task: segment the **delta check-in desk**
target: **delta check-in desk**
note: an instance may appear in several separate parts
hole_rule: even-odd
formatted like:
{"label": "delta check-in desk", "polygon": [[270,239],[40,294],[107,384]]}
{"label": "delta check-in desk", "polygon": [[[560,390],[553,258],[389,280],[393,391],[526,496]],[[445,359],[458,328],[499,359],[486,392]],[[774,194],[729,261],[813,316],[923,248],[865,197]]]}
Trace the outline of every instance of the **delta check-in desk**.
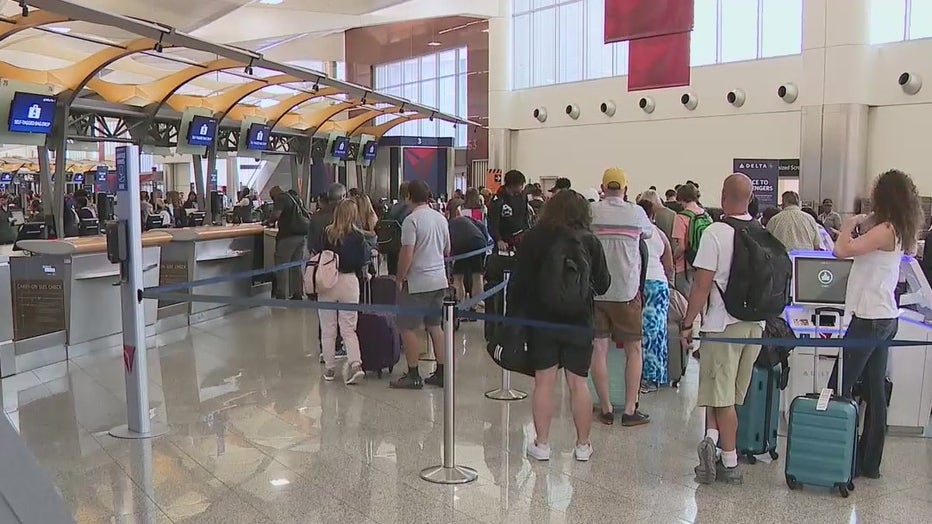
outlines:
{"label": "delta check-in desk", "polygon": [[[18,243],[24,254],[8,258],[7,276],[3,275],[4,267],[0,262],[0,299],[9,300],[12,324],[12,345],[0,344],[0,375],[7,376],[82,355],[94,350],[118,346],[121,342],[121,308],[119,290],[120,273],[118,265],[110,262],[106,254],[106,240],[102,235],[51,240],[23,240]],[[171,236],[163,232],[148,232],[143,235],[143,265],[145,286],[155,286],[159,281],[159,261],[161,248],[171,241]],[[154,334],[156,303],[147,300],[144,306],[148,335]],[[0,321],[0,343],[4,337],[5,316]]]}
{"label": "delta check-in desk", "polygon": [[[173,240],[161,250],[159,285],[167,285],[213,278],[264,267],[264,227],[260,224],[240,224],[224,226],[209,226],[165,230]],[[158,300],[158,332],[164,331],[217,318],[238,308],[221,304],[163,300]],[[231,297],[250,297],[270,292],[270,285],[253,278],[241,278],[197,287],[192,290],[176,292]]]}

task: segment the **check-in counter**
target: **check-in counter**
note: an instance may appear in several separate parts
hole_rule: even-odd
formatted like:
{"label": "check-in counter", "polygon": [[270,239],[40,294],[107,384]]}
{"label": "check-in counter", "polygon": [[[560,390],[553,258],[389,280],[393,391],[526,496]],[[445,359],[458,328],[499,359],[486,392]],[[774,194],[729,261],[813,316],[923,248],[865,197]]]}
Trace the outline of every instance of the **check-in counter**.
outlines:
{"label": "check-in counter", "polygon": [[[28,255],[9,257],[9,277],[3,280],[10,283],[11,292],[13,335],[13,357],[0,358],[0,374],[7,376],[85,354],[93,350],[117,346],[121,343],[122,322],[119,284],[120,278],[119,265],[111,263],[107,258],[105,236],[93,236],[51,240],[22,240],[17,245]],[[163,232],[147,232],[142,235],[144,281],[146,286],[155,286],[159,281],[160,248],[171,240],[171,236]],[[145,301],[144,306],[147,335],[154,335],[157,310],[155,301]]]}
{"label": "check-in counter", "polygon": [[10,258],[14,255],[11,245],[0,246],[0,376],[7,376],[16,371],[6,371],[15,369],[15,357],[11,284],[10,273]]}
{"label": "check-in counter", "polygon": [[[172,241],[161,250],[160,286],[225,276],[264,267],[264,227],[259,224],[240,224],[225,226],[208,226],[165,230],[172,236]],[[219,304],[158,300],[158,332],[164,331],[217,318],[238,307]],[[249,278],[226,281],[197,287],[190,291],[195,294],[213,295],[231,297],[251,297],[269,292],[271,285]]]}

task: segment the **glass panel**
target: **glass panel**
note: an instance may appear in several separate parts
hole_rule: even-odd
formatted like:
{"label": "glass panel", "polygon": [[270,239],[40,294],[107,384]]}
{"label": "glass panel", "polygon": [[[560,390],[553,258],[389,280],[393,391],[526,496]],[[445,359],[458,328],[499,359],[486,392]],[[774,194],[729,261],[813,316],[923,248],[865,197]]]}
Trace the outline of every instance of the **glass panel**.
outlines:
{"label": "glass panel", "polygon": [[470,127],[465,125],[458,125],[456,129],[455,145],[458,147],[467,147],[468,144],[467,141],[468,132],[472,132],[471,131]]}
{"label": "glass panel", "polygon": [[544,7],[552,5],[557,1],[555,0],[532,0],[532,4],[533,8],[537,8]]}
{"label": "glass panel", "polygon": [[560,68],[558,82],[570,82],[583,80],[584,59],[584,14],[582,1],[570,4],[566,4],[559,7],[559,34],[560,42],[558,46],[559,52],[558,60]]}
{"label": "glass panel", "polygon": [[620,76],[627,75],[628,71],[629,45],[628,41],[618,42],[610,44],[613,48],[614,55],[613,66],[613,76]]}
{"label": "glass panel", "polygon": [[409,84],[404,86],[403,87],[403,92],[402,97],[407,99],[413,102],[419,102],[418,84]]}
{"label": "glass panel", "polygon": [[717,49],[717,29],[718,17],[717,0],[695,0],[694,9],[694,27],[691,36],[690,66],[697,66],[707,65],[716,63]]}
{"label": "glass panel", "polygon": [[530,87],[531,54],[531,14],[514,17],[513,38],[513,65],[514,69],[513,74],[513,84],[514,89],[521,89]]}
{"label": "glass panel", "polygon": [[532,86],[550,85],[556,83],[556,9],[547,9],[533,13],[533,51],[532,74]]}
{"label": "glass panel", "polygon": [[530,9],[530,0],[513,0],[513,13],[516,14],[522,13]]}
{"label": "glass panel", "polygon": [[438,103],[437,84],[437,80],[432,79],[421,82],[420,98],[419,102],[429,107],[436,108]]}
{"label": "glass panel", "polygon": [[448,50],[450,51],[445,51],[439,54],[439,76],[445,76],[454,75],[456,72],[456,50]]}
{"label": "glass panel", "polygon": [[387,80],[387,67],[384,65],[377,65],[374,70],[374,79],[373,84],[374,88],[378,89],[382,89],[386,87],[388,83]]}
{"label": "glass panel", "polygon": [[905,35],[906,0],[871,0],[870,5],[870,43],[875,44],[900,41],[904,39]]}
{"label": "glass panel", "polygon": [[593,79],[611,76],[612,72],[612,52],[611,47],[604,44],[604,0],[585,0],[586,12],[586,29],[585,40],[586,50],[585,54],[586,62],[585,79]]}
{"label": "glass panel", "polygon": [[468,118],[468,103],[467,99],[468,87],[468,78],[465,74],[458,77],[458,86],[457,93],[458,97],[457,104],[456,115],[464,118]]}
{"label": "glass panel", "polygon": [[758,38],[758,7],[757,2],[746,0],[721,0],[721,62],[731,62],[758,58],[757,42]]}
{"label": "glass panel", "polygon": [[437,54],[422,56],[421,59],[421,79],[429,79],[436,78],[437,74]]}
{"label": "glass panel", "polygon": [[342,61],[338,61],[336,64],[336,78],[339,80],[346,81],[346,62]]}
{"label": "glass panel", "polygon": [[419,80],[418,73],[418,61],[415,57],[415,59],[404,60],[404,82],[408,83],[413,82]]}
{"label": "glass panel", "polygon": [[415,122],[420,124],[420,128],[419,132],[420,136],[429,137],[437,136],[437,122],[426,119]]}
{"label": "glass panel", "polygon": [[464,47],[457,50],[458,56],[458,73],[463,73],[468,72],[468,49]]}
{"label": "glass panel", "polygon": [[785,55],[798,54],[802,52],[802,0],[762,0],[761,31],[761,58]]}
{"label": "glass panel", "polygon": [[388,81],[386,85],[397,85],[402,83],[402,68],[400,63],[387,64],[387,75]]}
{"label": "glass panel", "polygon": [[439,102],[437,107],[443,112],[450,114],[456,113],[457,95],[456,83],[457,77],[452,76],[439,79]]}
{"label": "glass panel", "polygon": [[914,39],[932,37],[932,0],[912,0],[910,14],[908,39]]}

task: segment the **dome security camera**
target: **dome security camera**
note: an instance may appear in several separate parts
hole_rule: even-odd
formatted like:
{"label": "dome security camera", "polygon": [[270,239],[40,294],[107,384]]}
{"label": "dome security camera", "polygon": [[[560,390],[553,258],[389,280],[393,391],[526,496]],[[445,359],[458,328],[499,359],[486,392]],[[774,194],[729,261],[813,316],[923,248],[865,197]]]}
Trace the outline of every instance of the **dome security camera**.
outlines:
{"label": "dome security camera", "polygon": [[579,118],[580,114],[580,110],[578,106],[574,104],[568,104],[565,109],[566,114],[572,119],[575,120]]}
{"label": "dome security camera", "polygon": [[797,86],[793,83],[787,83],[782,85],[778,87],[777,93],[778,97],[782,99],[785,103],[792,104],[797,100],[798,96],[798,90]]}
{"label": "dome security camera", "polygon": [[616,104],[610,100],[605,102],[601,103],[600,108],[600,112],[610,117],[614,116],[616,111]]}
{"label": "dome security camera", "polygon": [[903,72],[898,79],[898,83],[904,92],[909,95],[915,95],[922,89],[922,79],[918,74],[911,72]]}
{"label": "dome security camera", "polygon": [[543,124],[547,119],[547,112],[546,108],[541,107],[533,110],[533,117]]}
{"label": "dome security camera", "polygon": [[639,101],[638,105],[644,112],[650,114],[655,110],[655,103],[652,97],[642,97]]}
{"label": "dome security camera", "polygon": [[687,109],[691,111],[696,109],[699,104],[699,96],[695,93],[689,92],[683,94],[680,100],[682,105]]}
{"label": "dome security camera", "polygon": [[728,103],[736,107],[742,107],[746,100],[746,94],[742,89],[738,88],[731,91],[726,95],[726,99]]}

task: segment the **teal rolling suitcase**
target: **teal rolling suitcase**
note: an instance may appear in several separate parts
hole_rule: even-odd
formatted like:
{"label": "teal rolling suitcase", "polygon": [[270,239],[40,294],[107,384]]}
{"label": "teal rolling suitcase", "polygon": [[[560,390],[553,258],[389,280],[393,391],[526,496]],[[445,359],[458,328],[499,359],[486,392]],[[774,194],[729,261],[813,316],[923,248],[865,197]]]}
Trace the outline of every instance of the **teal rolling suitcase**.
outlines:
{"label": "teal rolling suitcase", "polygon": [[754,366],[752,373],[751,380],[744,404],[736,407],[738,420],[737,449],[740,455],[745,456],[749,464],[756,463],[756,455],[769,454],[774,461],[778,458],[777,447],[777,434],[780,416],[780,392],[779,388],[781,373],[780,365],[770,368]]}
{"label": "teal rolling suitcase", "polygon": [[[789,489],[797,489],[805,484],[838,489],[842,497],[847,497],[855,487],[853,481],[856,463],[857,435],[859,416],[857,404],[852,400],[833,394],[823,409],[819,409],[819,394],[814,393],[794,398],[790,406],[788,425],[785,470],[785,479]],[[837,364],[837,376],[842,378],[842,352],[840,349]],[[814,347],[814,369],[817,369],[818,349]],[[815,379],[817,374],[813,372],[813,390],[817,390]],[[841,326],[840,315],[835,326]]]}
{"label": "teal rolling suitcase", "polygon": [[[615,347],[611,345],[608,350],[607,355],[607,364],[609,379],[609,397],[612,404],[616,411],[620,413],[624,408],[626,401],[625,371],[626,369],[626,353],[623,349]],[[590,370],[588,381],[590,392],[594,406],[599,407],[599,400]]]}

